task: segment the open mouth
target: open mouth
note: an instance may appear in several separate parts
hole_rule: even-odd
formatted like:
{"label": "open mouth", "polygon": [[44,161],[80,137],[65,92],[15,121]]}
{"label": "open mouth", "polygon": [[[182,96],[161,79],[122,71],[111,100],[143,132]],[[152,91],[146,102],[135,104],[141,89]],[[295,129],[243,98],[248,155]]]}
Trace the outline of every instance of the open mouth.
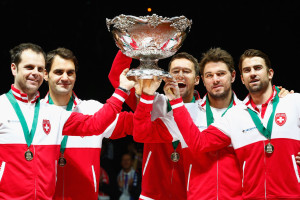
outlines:
{"label": "open mouth", "polygon": [[185,88],[186,86],[186,84],[182,83],[178,83],[178,87],[181,88]]}

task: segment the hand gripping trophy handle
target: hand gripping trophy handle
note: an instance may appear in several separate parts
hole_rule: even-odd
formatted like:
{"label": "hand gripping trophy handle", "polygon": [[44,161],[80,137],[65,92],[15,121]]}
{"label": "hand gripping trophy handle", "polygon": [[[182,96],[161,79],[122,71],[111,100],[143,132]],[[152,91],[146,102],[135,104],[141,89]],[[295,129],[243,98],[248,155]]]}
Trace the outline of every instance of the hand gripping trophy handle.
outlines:
{"label": "hand gripping trophy handle", "polygon": [[155,14],[151,16],[143,16],[137,17],[129,15],[123,15],[123,14],[110,19],[106,19],[106,23],[109,31],[111,31],[114,39],[117,46],[126,56],[140,60],[140,65],[136,68],[129,70],[126,77],[136,77],[139,79],[153,79],[154,75],[160,78],[172,78],[172,76],[166,71],[158,67],[158,60],[174,55],[181,46],[185,38],[191,27],[192,21],[183,16],[170,18],[159,16]]}

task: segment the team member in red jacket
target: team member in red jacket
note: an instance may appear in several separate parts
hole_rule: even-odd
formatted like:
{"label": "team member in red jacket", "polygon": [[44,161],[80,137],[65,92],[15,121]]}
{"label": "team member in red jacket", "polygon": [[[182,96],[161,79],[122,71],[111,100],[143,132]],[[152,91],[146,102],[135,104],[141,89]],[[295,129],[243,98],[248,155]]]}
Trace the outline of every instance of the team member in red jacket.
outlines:
{"label": "team member in red jacket", "polygon": [[[179,138],[168,140],[168,143],[157,142],[151,139],[140,137],[135,137],[134,140],[138,142],[144,143],[142,180],[142,190],[140,198],[145,200],[152,199],[166,199],[179,200],[186,199],[186,191],[184,181],[185,177],[183,167],[184,159],[182,153],[182,146],[185,147],[184,141]],[[169,71],[172,75],[176,76],[181,88],[180,93],[186,103],[196,106],[196,102],[200,99],[198,93],[194,93],[194,88],[199,82],[199,69],[197,60],[192,56],[186,53],[179,53],[173,57],[169,64]],[[130,67],[131,59],[124,55],[119,51],[113,63],[109,78],[115,88],[118,84],[118,80],[117,78],[122,70]],[[152,112],[152,119],[166,115],[170,108],[166,105],[167,100],[165,96],[156,94],[155,105],[157,105]],[[134,96],[129,97],[127,103],[134,111],[136,107],[136,97]],[[160,83],[157,84],[152,84],[155,92]],[[179,160],[176,159],[176,154],[180,156]],[[135,94],[133,90],[131,94]]]}
{"label": "team member in red jacket", "polygon": [[[100,155],[103,137],[114,139],[120,138],[132,133],[132,118],[130,117],[124,118],[128,114],[121,112],[118,116],[114,123],[100,135],[87,137],[71,136],[65,136],[61,143],[59,163],[57,170],[57,181],[54,199],[73,199],[71,200],[91,199],[98,200],[98,193],[100,173]],[[78,63],[77,59],[71,50],[64,48],[58,48],[48,53],[46,59],[46,69],[44,79],[48,82],[49,88],[49,92],[43,101],[50,104],[54,104],[67,110],[71,110],[85,114],[93,114],[103,106],[102,104],[94,100],[83,101],[78,98],[73,91],[73,89],[76,79],[76,75],[78,68]]]}
{"label": "team member in red jacket", "polygon": [[207,129],[201,132],[193,122],[189,114],[184,106],[179,94],[179,89],[175,82],[170,84],[166,89],[170,88],[174,88],[174,93],[168,93],[167,95],[173,108],[173,112],[175,120],[187,144],[194,152],[211,151],[222,148],[232,143],[240,165],[240,171],[242,176],[243,192],[243,199],[300,199],[300,186],[299,167],[296,163],[295,158],[300,148],[299,120],[300,110],[300,95],[297,93],[288,95],[284,98],[279,99],[277,94],[278,90],[272,86],[272,80],[274,73],[267,55],[258,50],[250,49],[244,52],[240,58],[239,67],[241,74],[242,81],[248,90],[249,94],[243,104],[238,105],[229,110],[221,119],[214,123]]}
{"label": "team member in red jacket", "polygon": [[[220,199],[242,199],[242,183],[237,160],[231,145],[218,151],[199,153],[195,154],[188,148],[183,148],[182,152],[184,161],[184,168],[186,181],[187,199],[207,200]],[[203,99],[199,101],[195,108],[190,105],[185,104],[197,127],[202,130],[206,129],[208,125],[219,119],[226,113],[228,109],[240,103],[232,90],[231,86],[235,79],[234,61],[231,55],[225,51],[219,48],[212,48],[204,54],[200,63],[200,71],[203,82],[207,90],[207,94]],[[153,97],[143,94],[134,116],[134,138],[146,138],[149,140],[157,140],[161,139],[161,142],[166,142],[168,138],[171,140],[177,136],[164,138],[160,130],[163,127],[168,130],[178,129],[172,115],[168,114],[155,121],[160,121],[160,127],[153,126],[149,116],[152,109],[151,101]],[[147,106],[144,102],[148,102]]]}
{"label": "team member in red jacket", "polygon": [[[113,95],[107,101],[100,110],[93,115],[84,115],[80,113],[67,111],[59,107],[42,102],[40,102],[38,90],[43,81],[43,77],[45,68],[45,54],[42,49],[37,45],[29,43],[24,43],[15,47],[10,51],[11,55],[11,69],[14,76],[14,83],[8,93],[0,96],[0,108],[1,112],[0,123],[0,145],[1,149],[0,154],[0,199],[25,199],[52,199],[54,194],[56,178],[56,170],[62,135],[71,135],[84,136],[102,134],[110,126],[115,123],[122,108],[122,105],[128,94],[120,89],[116,89]],[[127,80],[125,76],[126,70],[121,76],[120,86],[128,90],[134,85],[134,82]]]}

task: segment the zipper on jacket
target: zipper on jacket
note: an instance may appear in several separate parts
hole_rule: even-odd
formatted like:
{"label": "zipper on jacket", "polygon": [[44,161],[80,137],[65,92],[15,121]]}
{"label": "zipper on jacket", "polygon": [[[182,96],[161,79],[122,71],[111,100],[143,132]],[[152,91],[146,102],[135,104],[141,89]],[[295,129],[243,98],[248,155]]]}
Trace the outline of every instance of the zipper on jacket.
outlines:
{"label": "zipper on jacket", "polygon": [[246,161],[244,161],[243,164],[243,169],[242,167],[243,171],[242,183],[242,187],[244,187],[244,183],[245,173],[245,169]]}
{"label": "zipper on jacket", "polygon": [[295,171],[295,173],[298,183],[300,183],[300,179],[298,170],[296,161],[295,160],[295,156],[293,155],[291,155],[292,159],[293,166]]}
{"label": "zipper on jacket", "polygon": [[150,157],[152,153],[153,152],[149,151],[146,162],[145,163],[143,173],[143,177],[144,175],[146,170]]}
{"label": "zipper on jacket", "polygon": [[219,151],[217,151],[217,200],[218,200],[219,194]]}
{"label": "zipper on jacket", "polygon": [[188,176],[187,187],[187,191],[189,191],[189,185],[191,172],[192,168],[192,164],[190,164]]}
{"label": "zipper on jacket", "polygon": [[265,168],[264,166],[265,172],[265,179],[264,183],[265,195],[265,199],[267,199],[267,193],[266,189],[267,185],[266,187],[267,182],[266,184],[267,179],[266,181],[267,177],[266,164],[266,158],[265,145],[265,141],[263,141],[264,156],[264,160]]}
{"label": "zipper on jacket", "polygon": [[4,171],[6,163],[7,162],[3,161],[2,162],[0,169],[0,183],[4,172]]}
{"label": "zipper on jacket", "polygon": [[92,169],[93,180],[95,189],[95,194],[97,191],[97,184],[95,172],[93,164],[91,167]]}

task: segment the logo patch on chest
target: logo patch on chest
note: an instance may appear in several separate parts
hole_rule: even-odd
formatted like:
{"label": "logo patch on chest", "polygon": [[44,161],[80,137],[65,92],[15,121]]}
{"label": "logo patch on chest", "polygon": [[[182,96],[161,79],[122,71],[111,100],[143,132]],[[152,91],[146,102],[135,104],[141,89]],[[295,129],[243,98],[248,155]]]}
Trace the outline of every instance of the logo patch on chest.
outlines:
{"label": "logo patch on chest", "polygon": [[48,135],[50,133],[51,129],[51,125],[49,120],[43,119],[43,128],[44,132]]}
{"label": "logo patch on chest", "polygon": [[285,113],[277,113],[275,116],[275,120],[276,124],[280,126],[284,125],[287,119],[287,117]]}

